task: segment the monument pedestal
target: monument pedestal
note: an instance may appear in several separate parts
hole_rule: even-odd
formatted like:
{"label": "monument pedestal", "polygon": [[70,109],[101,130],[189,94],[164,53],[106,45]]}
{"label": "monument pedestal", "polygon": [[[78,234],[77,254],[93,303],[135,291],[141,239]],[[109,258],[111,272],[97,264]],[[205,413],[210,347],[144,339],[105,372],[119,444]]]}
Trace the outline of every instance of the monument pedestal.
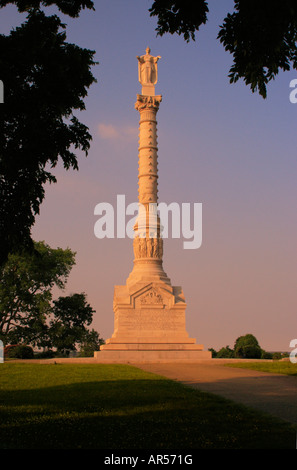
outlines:
{"label": "monument pedestal", "polygon": [[157,126],[156,115],[162,100],[162,95],[156,95],[154,86],[157,81],[157,62],[160,57],[154,57],[149,54],[151,49],[147,48],[145,56],[138,57],[139,65],[139,80],[142,85],[142,94],[137,96],[135,107],[140,112],[139,133],[139,171],[138,176],[139,184],[138,195],[140,209],[135,227],[135,237],[133,242],[134,254],[134,267],[124,286],[115,286],[113,307],[114,311],[114,333],[94,356],[98,361],[123,362],[189,362],[211,358],[211,353],[203,350],[203,346],[195,344],[195,339],[190,338],[186,330],[185,315],[186,305],[184,295],[181,287],[173,287],[163,268],[163,243],[161,222],[157,214],[158,190],[157,147]]}
{"label": "monument pedestal", "polygon": [[125,286],[115,286],[114,293],[114,333],[94,356],[99,361],[108,359],[112,362],[196,362],[202,359],[211,359],[211,352],[203,350],[203,345],[196,344],[195,340],[187,334],[185,317],[186,303],[181,287],[172,286],[156,276],[156,280],[146,281],[146,274],[136,282],[132,282],[133,276],[133,270]]}

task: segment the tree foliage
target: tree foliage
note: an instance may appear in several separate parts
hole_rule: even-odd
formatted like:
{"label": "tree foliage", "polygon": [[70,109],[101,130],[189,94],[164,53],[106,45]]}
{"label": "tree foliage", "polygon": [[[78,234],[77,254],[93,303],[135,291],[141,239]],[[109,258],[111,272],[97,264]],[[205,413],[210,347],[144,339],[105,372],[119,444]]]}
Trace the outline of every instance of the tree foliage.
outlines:
{"label": "tree foliage", "polygon": [[158,16],[157,34],[161,36],[166,33],[183,35],[184,39],[189,43],[190,39],[195,40],[195,32],[199,30],[200,26],[207,21],[208,6],[206,1],[184,0],[155,0],[149,10],[151,16]]}
{"label": "tree foliage", "polygon": [[90,9],[94,9],[94,2],[89,0],[85,1],[81,0],[27,0],[0,0],[0,8],[4,7],[9,4],[15,4],[20,12],[25,12],[33,10],[37,10],[42,7],[46,7],[56,5],[61,12],[72,17],[77,17],[82,9],[86,8]]}
{"label": "tree foliage", "polygon": [[77,294],[77,293],[69,296],[61,297],[53,301],[52,316],[50,323],[49,333],[51,338],[51,346],[57,348],[58,351],[63,353],[67,350],[75,350],[77,343],[83,343],[86,338],[88,331],[86,327],[90,325],[92,321],[94,310],[87,302],[85,293]]}
{"label": "tree foliage", "polygon": [[234,356],[234,352],[228,345],[225,347],[223,347],[217,352],[216,357],[219,358],[233,358]]}
{"label": "tree foliage", "polygon": [[98,351],[100,350],[100,346],[106,342],[101,338],[100,337],[99,333],[93,329],[92,329],[85,332],[80,343],[80,356],[85,357],[93,356],[94,352],[94,351]]}
{"label": "tree foliage", "polygon": [[[287,71],[291,68],[297,69],[297,49],[296,45],[297,31],[297,5],[296,0],[234,0],[234,11],[227,14],[218,33],[218,38],[226,49],[233,57],[233,63],[228,74],[232,84],[242,78],[253,92],[257,91],[265,99],[267,95],[267,83],[276,77],[280,70]],[[207,23],[208,3],[204,0],[155,0],[150,10],[150,14],[158,18],[157,34],[161,36],[166,33],[183,35],[186,41],[195,40],[195,34],[199,29],[201,25]]]}
{"label": "tree foliage", "polygon": [[255,336],[251,334],[247,334],[238,337],[234,343],[234,347],[232,350],[229,346],[223,347],[218,351],[214,350],[213,348],[209,349],[212,353],[212,357],[221,358],[236,358],[257,359],[267,357],[268,353],[265,352],[260,346]]}
{"label": "tree foliage", "polygon": [[90,145],[91,137],[86,126],[77,119],[73,112],[85,109],[84,99],[91,84],[95,82],[91,69],[95,63],[93,59],[94,52],[66,42],[65,26],[57,15],[47,16],[39,9],[40,5],[51,5],[55,2],[62,12],[77,17],[81,8],[93,6],[93,2],[69,1],[62,0],[57,2],[47,1],[40,2],[32,1],[0,2],[0,7],[14,2],[21,11],[28,11],[26,22],[12,30],[8,36],[0,34],[0,61],[1,79],[5,85],[5,100],[1,105],[0,124],[0,265],[6,261],[9,252],[20,246],[32,249],[31,229],[44,197],[44,184],[57,181],[50,171],[61,160],[65,169],[78,169],[77,148],[87,154]]}
{"label": "tree foliage", "polygon": [[47,351],[55,348],[61,353],[75,349],[79,344],[82,351],[98,350],[103,341],[94,329],[89,330],[95,312],[87,301],[86,293],[76,293],[66,296],[60,296],[57,300],[52,300],[52,290],[54,286],[60,289],[65,288],[70,272],[75,262],[75,253],[68,249],[54,249],[42,242],[34,242],[34,251],[31,253],[26,250],[20,253],[13,253],[9,254],[8,260],[0,271],[0,337],[6,345],[11,344],[23,346],[25,351],[25,345],[37,346]]}
{"label": "tree foliage", "polygon": [[7,342],[16,343],[20,341],[27,342],[37,342],[40,337],[46,330],[46,318],[51,313],[52,287],[56,286],[61,289],[65,287],[70,271],[75,262],[75,254],[69,249],[52,249],[43,242],[34,242],[35,251],[31,254],[27,252],[9,254],[8,260],[0,271],[0,337]]}
{"label": "tree foliage", "polygon": [[280,70],[287,71],[292,67],[297,69],[297,49],[296,45],[297,31],[297,5],[295,0],[235,0],[235,13],[228,14],[219,33],[219,37],[226,50],[232,54],[234,62],[230,70],[230,76],[231,83],[243,78],[246,84],[250,86],[253,92],[257,90],[265,98],[267,94],[266,84],[277,76]]}
{"label": "tree foliage", "polygon": [[242,358],[249,358],[254,359],[261,358],[262,352],[262,351],[259,345],[258,341],[254,335],[250,334],[246,334],[246,335],[238,337],[235,342],[234,347],[234,353],[235,357]]}
{"label": "tree foliage", "polygon": [[10,348],[8,348],[8,350],[6,354],[7,357],[17,359],[33,359],[34,357],[34,353],[33,348],[27,345],[15,345]]}

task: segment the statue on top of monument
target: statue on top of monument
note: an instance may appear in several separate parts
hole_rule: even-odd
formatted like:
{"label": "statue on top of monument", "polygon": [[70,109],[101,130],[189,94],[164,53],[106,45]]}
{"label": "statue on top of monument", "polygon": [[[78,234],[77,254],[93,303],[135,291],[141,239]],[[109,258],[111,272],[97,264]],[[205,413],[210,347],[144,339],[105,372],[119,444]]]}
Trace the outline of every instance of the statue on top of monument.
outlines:
{"label": "statue on top of monument", "polygon": [[137,56],[138,62],[138,70],[139,82],[143,85],[155,85],[157,82],[158,76],[157,63],[161,56],[153,57],[155,56],[150,55],[150,49],[148,46],[146,49],[146,54],[141,56]]}

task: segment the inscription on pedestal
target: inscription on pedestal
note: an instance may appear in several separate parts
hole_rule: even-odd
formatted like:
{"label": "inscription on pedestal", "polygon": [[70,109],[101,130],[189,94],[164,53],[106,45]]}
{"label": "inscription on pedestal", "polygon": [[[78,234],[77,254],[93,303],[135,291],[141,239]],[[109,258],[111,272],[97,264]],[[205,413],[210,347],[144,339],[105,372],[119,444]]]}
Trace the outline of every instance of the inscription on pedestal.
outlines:
{"label": "inscription on pedestal", "polygon": [[184,332],[185,327],[184,312],[175,312],[168,310],[158,308],[153,310],[150,308],[146,309],[142,308],[140,309],[134,309],[131,313],[126,311],[118,315],[118,326],[124,335],[133,332],[142,332],[147,331],[151,333],[154,331],[158,333],[162,332],[166,333],[167,331]]}

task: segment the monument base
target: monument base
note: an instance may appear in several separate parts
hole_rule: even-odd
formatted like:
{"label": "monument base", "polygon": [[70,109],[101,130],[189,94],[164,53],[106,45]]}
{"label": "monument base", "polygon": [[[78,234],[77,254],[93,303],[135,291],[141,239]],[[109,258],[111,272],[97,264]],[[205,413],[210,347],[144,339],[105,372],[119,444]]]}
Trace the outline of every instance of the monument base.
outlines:
{"label": "monument base", "polygon": [[170,362],[179,363],[193,363],[211,359],[212,357],[210,351],[196,350],[185,350],[181,349],[171,350],[166,350],[150,349],[152,350],[138,349],[132,350],[103,350],[93,352],[95,361],[109,363],[166,363]]}
{"label": "monument base", "polygon": [[99,361],[121,362],[196,362],[200,360],[211,359],[211,351],[203,351],[203,345],[196,344],[194,338],[190,338],[186,330],[185,321],[186,304],[181,287],[174,287],[159,279],[154,282],[140,281],[122,286],[115,286],[114,297],[115,328],[112,337],[106,340],[106,344],[101,346],[100,350],[94,353],[94,359]]}

